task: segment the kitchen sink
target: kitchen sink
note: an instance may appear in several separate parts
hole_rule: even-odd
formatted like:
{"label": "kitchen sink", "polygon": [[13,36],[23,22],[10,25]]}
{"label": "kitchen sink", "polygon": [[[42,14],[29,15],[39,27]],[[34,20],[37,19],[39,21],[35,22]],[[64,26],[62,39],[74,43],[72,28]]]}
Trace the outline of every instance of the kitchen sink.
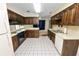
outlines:
{"label": "kitchen sink", "polygon": [[64,33],[60,30],[53,30],[53,32],[60,33]]}

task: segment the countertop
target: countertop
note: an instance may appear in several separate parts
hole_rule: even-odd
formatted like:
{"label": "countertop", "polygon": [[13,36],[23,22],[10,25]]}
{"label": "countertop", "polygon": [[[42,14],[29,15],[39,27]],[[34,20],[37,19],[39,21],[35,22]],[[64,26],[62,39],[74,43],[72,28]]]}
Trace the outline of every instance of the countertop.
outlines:
{"label": "countertop", "polygon": [[15,32],[11,32],[11,37],[15,36],[16,34],[17,36],[16,30]]}
{"label": "countertop", "polygon": [[13,37],[14,36],[21,32],[28,30],[39,30],[39,28],[22,28],[13,32],[11,32],[11,36]]}
{"label": "countertop", "polygon": [[65,34],[66,33],[58,33],[53,31],[55,30],[49,29],[51,32],[55,33],[55,35],[59,35],[58,36],[63,38],[63,40],[79,40],[79,33],[75,32],[77,33],[74,32]]}

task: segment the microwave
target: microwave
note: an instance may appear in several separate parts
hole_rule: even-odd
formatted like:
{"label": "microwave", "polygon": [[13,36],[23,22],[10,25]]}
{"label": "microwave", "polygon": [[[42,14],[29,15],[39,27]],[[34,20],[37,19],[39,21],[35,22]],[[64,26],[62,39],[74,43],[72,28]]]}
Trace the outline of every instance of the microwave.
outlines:
{"label": "microwave", "polygon": [[38,28],[40,26],[38,24],[34,24],[33,26],[34,28]]}

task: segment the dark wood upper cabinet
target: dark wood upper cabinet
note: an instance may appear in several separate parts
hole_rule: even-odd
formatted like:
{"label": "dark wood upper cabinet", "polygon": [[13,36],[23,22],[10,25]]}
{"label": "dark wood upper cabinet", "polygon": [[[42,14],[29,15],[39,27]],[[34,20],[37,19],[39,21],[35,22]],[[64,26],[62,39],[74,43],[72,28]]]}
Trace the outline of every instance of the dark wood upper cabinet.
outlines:
{"label": "dark wood upper cabinet", "polygon": [[39,20],[38,17],[34,17],[33,20],[33,24],[39,24]]}
{"label": "dark wood upper cabinet", "polygon": [[74,25],[78,26],[79,24],[79,4],[77,3],[78,4],[74,4],[66,9],[65,12],[63,12],[64,15],[62,17],[62,21],[63,25]]}
{"label": "dark wood upper cabinet", "polygon": [[17,16],[16,20],[20,23],[18,24],[23,24],[24,22],[24,18],[22,16],[18,15]]}
{"label": "dark wood upper cabinet", "polygon": [[15,13],[10,10],[8,10],[8,14],[9,20],[16,20],[16,13]]}
{"label": "dark wood upper cabinet", "polygon": [[23,25],[28,24],[39,24],[39,20],[38,17],[24,17],[10,10],[8,10],[8,15],[10,24],[12,25],[21,24],[25,24]]}
{"label": "dark wood upper cabinet", "polygon": [[79,25],[79,3],[77,3],[76,6],[76,10],[75,14],[76,12],[75,17],[75,24],[78,25]]}
{"label": "dark wood upper cabinet", "polygon": [[62,13],[61,12],[57,14],[52,17],[51,18],[50,22],[51,26],[54,25],[61,25],[62,17]]}
{"label": "dark wood upper cabinet", "polygon": [[68,18],[68,10],[66,13],[66,10],[63,14],[62,19],[62,25],[67,25],[68,23],[67,16]]}
{"label": "dark wood upper cabinet", "polygon": [[61,18],[61,25],[71,25],[78,26],[79,24],[79,3],[76,3],[72,5],[62,11],[55,15],[51,17],[51,21],[53,18],[54,20],[53,20],[51,25],[55,24],[59,24],[55,21],[53,21],[56,19],[54,19],[56,16],[61,14],[62,15],[58,17]]}
{"label": "dark wood upper cabinet", "polygon": [[39,21],[38,17],[24,17],[24,24],[39,24]]}
{"label": "dark wood upper cabinet", "polygon": [[33,18],[31,17],[25,17],[24,20],[25,21],[24,24],[33,24]]}
{"label": "dark wood upper cabinet", "polygon": [[63,25],[76,25],[75,22],[75,18],[76,10],[76,6],[74,5],[70,7],[66,10],[64,12],[63,10],[62,22]]}
{"label": "dark wood upper cabinet", "polygon": [[74,6],[73,8],[69,9],[69,10],[68,14],[69,12],[68,19],[69,19],[68,24],[75,25],[74,23],[75,21],[75,14],[76,10]]}
{"label": "dark wood upper cabinet", "polygon": [[10,10],[6,10],[8,11],[8,16],[10,25],[23,24],[23,16],[20,15]]}

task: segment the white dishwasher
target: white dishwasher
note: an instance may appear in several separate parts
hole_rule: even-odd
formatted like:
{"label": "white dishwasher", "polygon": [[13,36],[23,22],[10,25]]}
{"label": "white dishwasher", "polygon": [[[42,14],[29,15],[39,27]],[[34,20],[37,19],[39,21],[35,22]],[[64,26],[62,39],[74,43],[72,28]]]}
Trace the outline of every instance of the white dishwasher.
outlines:
{"label": "white dishwasher", "polygon": [[55,46],[58,51],[60,54],[61,56],[62,52],[63,42],[63,38],[57,35],[56,34],[55,42]]}

